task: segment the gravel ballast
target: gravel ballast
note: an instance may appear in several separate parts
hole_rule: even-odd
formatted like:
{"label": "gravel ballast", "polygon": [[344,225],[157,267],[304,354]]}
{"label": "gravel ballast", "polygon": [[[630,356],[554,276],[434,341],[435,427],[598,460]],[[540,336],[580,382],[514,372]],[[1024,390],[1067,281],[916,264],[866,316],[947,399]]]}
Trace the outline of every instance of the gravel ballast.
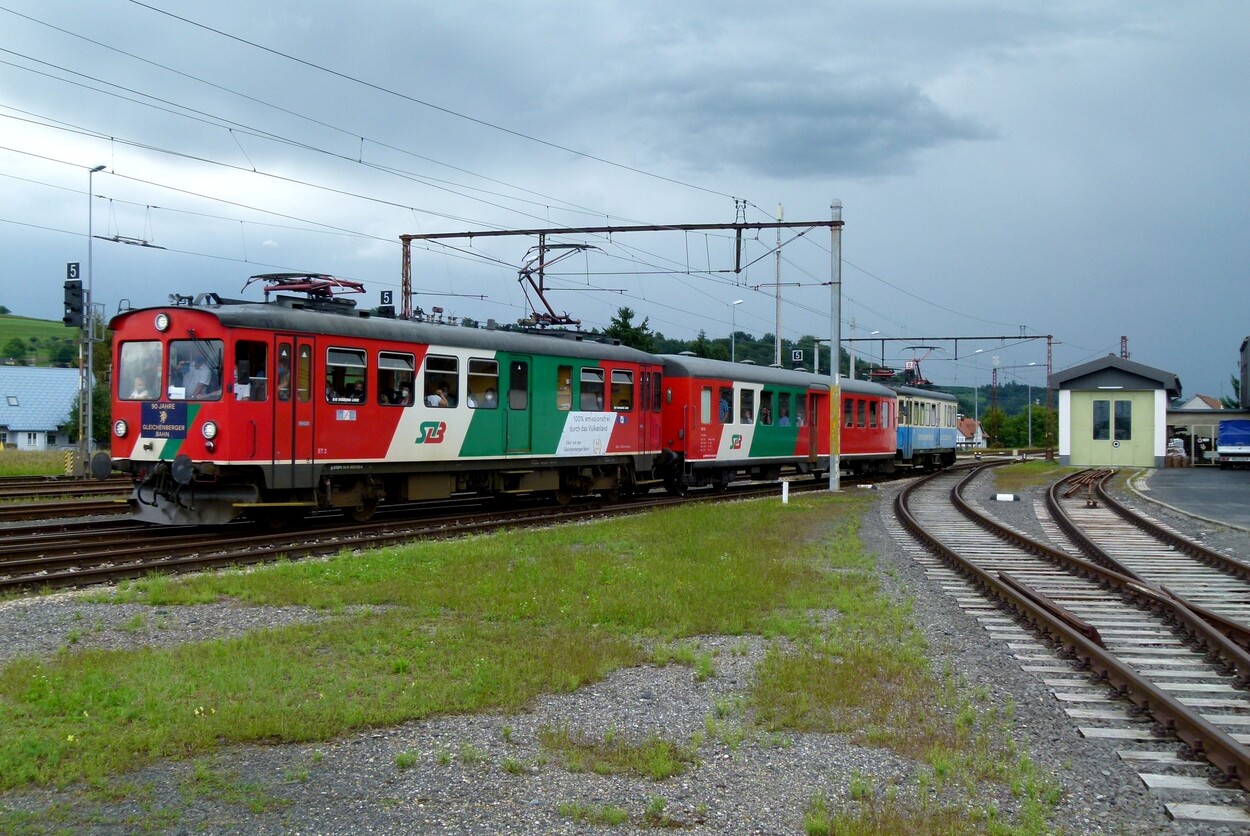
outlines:
{"label": "gravel ballast", "polygon": [[[693,834],[803,833],[803,814],[813,797],[824,796],[833,810],[850,799],[852,775],[881,792],[915,793],[923,766],[885,749],[858,747],[842,736],[822,734],[770,735],[751,726],[741,707],[754,672],[770,645],[763,637],[709,636],[695,639],[700,650],[714,654],[714,674],[701,681],[687,665],[643,666],[622,670],[571,694],[543,697],[524,713],[442,717],[305,745],[235,746],[192,762],[163,761],[117,778],[129,789],[118,799],[80,787],[16,791],[0,796],[0,816],[26,815],[30,832],[128,833],[149,830],[176,833],[625,833],[654,828],[657,821]],[[1014,704],[1013,736],[1022,751],[1063,789],[1052,823],[1067,833],[1219,833],[1220,829],[1171,822],[1161,802],[1115,754],[1116,744],[1084,740],[1040,677],[1023,671],[1002,642],[991,638],[913,559],[910,548],[892,537],[889,518],[895,487],[886,487],[864,519],[860,534],[890,594],[913,601],[915,620],[928,640],[934,671],[951,670],[999,706]],[[221,638],[249,630],[336,617],[308,609],[248,607],[228,603],[186,607],[92,604],[75,592],[0,603],[0,660],[94,647],[131,647]],[[539,730],[564,727],[601,738],[608,729],[625,739],[642,740],[653,734],[678,743],[705,732],[693,769],[664,781],[570,771],[538,745]],[[1245,555],[1250,535],[1151,507],[1150,513],[1207,544]],[[993,514],[1032,536],[1040,536],[1030,490],[1021,502],[991,503]],[[985,783],[972,803],[1009,813],[1020,803],[1006,788]],[[616,827],[579,821],[570,811],[622,807],[630,819]],[[708,733],[709,717],[744,736]],[[205,769],[241,793],[214,790]]]}

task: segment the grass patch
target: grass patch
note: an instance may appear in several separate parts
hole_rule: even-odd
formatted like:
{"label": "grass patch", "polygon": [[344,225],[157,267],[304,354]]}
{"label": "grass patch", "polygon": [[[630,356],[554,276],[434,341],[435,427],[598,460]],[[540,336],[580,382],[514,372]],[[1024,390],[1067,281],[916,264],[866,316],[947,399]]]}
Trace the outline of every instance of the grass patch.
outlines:
{"label": "grass patch", "polygon": [[[174,605],[232,598],[255,605],[318,607],[338,615],[330,624],[296,625],[226,639],[166,648],[77,651],[46,659],[20,659],[0,669],[0,790],[101,778],[165,757],[201,757],[233,744],[308,742],[445,713],[519,709],[541,693],[566,692],[645,659],[644,643],[673,643],[698,635],[759,633],[799,638],[817,633],[809,612],[826,604],[839,585],[817,566],[816,554],[834,526],[854,520],[869,499],[854,495],[775,502],[735,503],[681,509],[538,532],[508,533],[197,577],[148,579],[129,584],[108,600]],[[693,662],[699,675],[711,675],[710,658]]]}
{"label": "grass patch", "polygon": [[1048,486],[1055,481],[1068,475],[1079,468],[1066,467],[1059,465],[1057,461],[1031,460],[992,468],[997,491],[1005,493],[1015,493],[1031,487]]}
{"label": "grass patch", "polygon": [[22,451],[6,449],[0,449],[0,476],[42,476],[65,475],[64,455],[60,450],[42,451]]}
{"label": "grass patch", "polygon": [[652,736],[640,743],[632,743],[619,739],[611,730],[600,740],[573,733],[566,727],[541,729],[538,738],[541,745],[562,757],[565,767],[571,771],[607,775],[623,773],[658,781],[683,773],[696,761],[694,749]]}

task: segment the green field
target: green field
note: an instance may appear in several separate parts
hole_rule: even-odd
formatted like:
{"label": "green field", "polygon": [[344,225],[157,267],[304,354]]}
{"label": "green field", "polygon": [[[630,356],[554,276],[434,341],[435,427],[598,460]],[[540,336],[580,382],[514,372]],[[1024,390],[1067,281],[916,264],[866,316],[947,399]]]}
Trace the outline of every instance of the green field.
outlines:
{"label": "green field", "polygon": [[[34,365],[47,366],[57,364],[72,364],[76,362],[78,330],[67,327],[58,321],[36,319],[13,315],[0,315],[0,362],[19,361]],[[23,343],[23,351],[19,357],[11,344],[15,339]]]}

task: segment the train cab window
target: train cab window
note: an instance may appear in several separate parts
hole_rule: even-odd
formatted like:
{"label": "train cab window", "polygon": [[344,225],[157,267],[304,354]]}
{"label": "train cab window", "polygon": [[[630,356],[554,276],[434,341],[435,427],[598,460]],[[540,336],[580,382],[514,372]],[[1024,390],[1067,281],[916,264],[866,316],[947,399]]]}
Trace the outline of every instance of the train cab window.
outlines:
{"label": "train cab window", "polygon": [[572,367],[567,365],[560,365],[557,369],[557,409],[561,411],[567,411],[571,410],[572,400],[571,377],[572,379]]}
{"label": "train cab window", "polygon": [[580,373],[579,403],[581,411],[602,411],[604,407],[605,374],[603,369],[595,368],[583,368]]}
{"label": "train cab window", "polygon": [[611,375],[611,402],[613,411],[631,411],[635,400],[633,371],[624,370],[612,370]]}
{"label": "train cab window", "polygon": [[428,355],[425,362],[425,373],[423,387],[423,395],[425,406],[443,408],[455,407],[458,403],[459,389],[459,357]]}
{"label": "train cab window", "polygon": [[326,364],[326,401],[334,403],[364,403],[366,395],[366,354],[363,350],[331,347],[327,349]]}
{"label": "train cab window", "polygon": [[415,357],[409,353],[378,352],[377,389],[377,402],[382,405],[406,407],[413,405],[415,388],[414,383]]}
{"label": "train cab window", "polygon": [[742,423],[747,424],[753,423],[754,417],[754,406],[755,394],[754,390],[744,389],[740,393],[740,418]]}
{"label": "train cab window", "polygon": [[163,347],[159,341],[131,341],[120,344],[117,378],[117,395],[119,399],[134,400],[147,400],[159,398],[163,360]]}
{"label": "train cab window", "polygon": [[778,413],[776,422],[778,426],[789,426],[791,423],[791,393],[783,392],[778,394]]}
{"label": "train cab window", "polygon": [[843,426],[851,429],[854,425],[854,399],[848,397],[843,399]]}
{"label": "train cab window", "polygon": [[773,416],[772,405],[774,401],[774,393],[765,389],[761,394],[757,418],[759,423],[763,425],[771,425],[773,422]]}
{"label": "train cab window", "polygon": [[724,424],[730,424],[734,422],[733,415],[733,391],[731,387],[721,387],[719,393],[718,418],[718,422]]}
{"label": "train cab window", "polygon": [[268,399],[267,358],[269,347],[267,343],[256,341],[241,341],[235,344],[235,358],[231,391],[235,399],[241,401],[264,401]]}
{"label": "train cab window", "polygon": [[467,398],[467,403],[469,407],[477,409],[498,409],[498,361],[491,359],[469,358],[468,379],[469,392]]}
{"label": "train cab window", "polygon": [[167,391],[169,399],[208,400],[220,400],[222,392],[222,378],[223,344],[221,340],[196,340],[171,340],[169,347],[168,387]]}

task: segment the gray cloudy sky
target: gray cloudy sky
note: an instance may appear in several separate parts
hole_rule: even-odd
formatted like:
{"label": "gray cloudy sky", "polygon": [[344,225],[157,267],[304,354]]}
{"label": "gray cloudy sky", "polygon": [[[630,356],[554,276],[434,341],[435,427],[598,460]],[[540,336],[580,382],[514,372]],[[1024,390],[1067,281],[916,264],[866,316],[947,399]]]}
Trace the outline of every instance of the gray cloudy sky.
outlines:
{"label": "gray cloudy sky", "polygon": [[[996,357],[1002,380],[1043,386],[1046,345],[1016,336],[1054,334],[1056,370],[1118,351],[1125,336],[1132,359],[1179,374],[1186,394],[1227,395],[1249,324],[1242,298],[1250,255],[1250,5],[1243,2],[992,3],[988,2],[853,2],[763,7],[741,2],[400,2],[112,0],[0,0],[0,302],[19,314],[56,319],[66,261],[87,262],[88,205],[95,235],[151,242],[152,248],[95,239],[91,282],[106,311],[163,303],[170,292],[237,295],[250,274],[286,270],[325,272],[366,282],[366,305],[400,284],[400,234],[583,225],[732,223],[736,198],[746,201],[746,220],[827,220],[833,199],[843,201],[843,335],[905,338],[884,348],[890,364],[923,355],[925,373],[939,384],[987,384]],[[560,263],[551,302],[590,326],[604,326],[622,305],[668,336],[727,335],[732,315],[740,331],[774,333],[777,269],[771,230],[746,242],[748,269],[735,278],[729,237],[672,233],[577,239],[598,248]],[[528,311],[516,274],[532,239],[494,238],[414,251],[415,304],[481,319],[514,320]],[[818,229],[783,248],[781,335],[829,334],[829,235]],[[1012,337],[955,346],[940,337]]]}

